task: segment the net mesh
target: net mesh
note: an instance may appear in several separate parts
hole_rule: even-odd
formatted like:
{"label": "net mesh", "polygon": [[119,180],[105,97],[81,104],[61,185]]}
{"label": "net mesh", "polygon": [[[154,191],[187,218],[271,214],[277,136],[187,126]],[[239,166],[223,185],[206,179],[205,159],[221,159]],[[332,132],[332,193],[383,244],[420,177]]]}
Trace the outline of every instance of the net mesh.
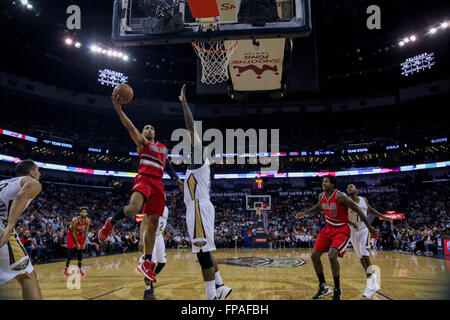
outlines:
{"label": "net mesh", "polygon": [[238,41],[206,41],[204,42],[193,42],[192,44],[201,61],[202,67],[202,75],[201,82],[207,85],[211,85],[229,80],[228,67],[232,55],[238,44]]}

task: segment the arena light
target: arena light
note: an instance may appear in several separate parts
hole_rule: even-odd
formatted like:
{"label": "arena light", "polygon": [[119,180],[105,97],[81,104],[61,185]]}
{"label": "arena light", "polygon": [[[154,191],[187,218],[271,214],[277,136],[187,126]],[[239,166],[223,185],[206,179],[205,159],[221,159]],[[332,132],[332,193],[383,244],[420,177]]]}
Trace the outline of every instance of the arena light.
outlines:
{"label": "arena light", "polygon": [[67,45],[72,45],[73,44],[73,40],[71,38],[67,38],[66,37],[65,42]]}
{"label": "arena light", "polygon": [[122,58],[124,61],[128,61],[129,59],[130,58],[126,55],[123,55]]}
{"label": "arena light", "polygon": [[408,37],[405,37],[403,40],[404,43],[409,43],[409,41],[410,41]]}
{"label": "arena light", "polygon": [[99,70],[99,76],[98,81],[99,81],[101,85],[105,85],[107,86],[111,85],[113,87],[117,86],[119,84],[128,82],[128,76],[126,76],[122,73],[115,71],[107,69],[102,69],[104,70]]}
{"label": "arena light", "polygon": [[93,52],[97,52],[97,46],[95,45],[91,45],[90,48],[91,51]]}
{"label": "arena light", "polygon": [[424,53],[411,58],[406,59],[405,62],[401,63],[401,67],[402,71],[401,74],[407,77],[408,76],[418,72],[423,71],[427,69],[431,69],[435,64],[434,58],[434,52],[432,53]]}
{"label": "arena light", "polygon": [[28,0],[21,0],[21,2],[24,6],[28,5]]}
{"label": "arena light", "polygon": [[27,8],[28,10],[32,10],[33,8],[34,7],[30,4],[27,4]]}
{"label": "arena light", "polygon": [[433,27],[433,29],[432,27],[429,31],[430,34],[435,34],[437,31],[437,29]]}
{"label": "arena light", "polygon": [[400,47],[403,47],[405,45],[404,41],[400,41],[399,44]]}
{"label": "arena light", "polygon": [[442,29],[446,29],[448,26],[448,22],[444,22],[443,23],[442,22],[440,26]]}
{"label": "arena light", "polygon": [[415,42],[417,39],[418,38],[414,35],[412,35],[411,37],[410,35],[410,40],[411,42]]}
{"label": "arena light", "polygon": [[82,46],[80,42],[76,42],[75,45],[76,48],[80,48]]}

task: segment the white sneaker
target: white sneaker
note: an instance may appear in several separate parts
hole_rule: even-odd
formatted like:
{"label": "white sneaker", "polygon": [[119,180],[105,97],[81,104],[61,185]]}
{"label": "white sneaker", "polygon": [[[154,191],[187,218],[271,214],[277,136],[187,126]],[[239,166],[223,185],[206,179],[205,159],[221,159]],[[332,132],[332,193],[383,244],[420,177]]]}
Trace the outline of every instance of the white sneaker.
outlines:
{"label": "white sneaker", "polygon": [[368,299],[369,299],[381,288],[378,286],[376,274],[374,273],[367,279],[367,283],[366,288],[362,296]]}
{"label": "white sneaker", "polygon": [[216,289],[216,295],[218,300],[224,300],[231,294],[232,290],[232,289],[222,284],[217,288]]}

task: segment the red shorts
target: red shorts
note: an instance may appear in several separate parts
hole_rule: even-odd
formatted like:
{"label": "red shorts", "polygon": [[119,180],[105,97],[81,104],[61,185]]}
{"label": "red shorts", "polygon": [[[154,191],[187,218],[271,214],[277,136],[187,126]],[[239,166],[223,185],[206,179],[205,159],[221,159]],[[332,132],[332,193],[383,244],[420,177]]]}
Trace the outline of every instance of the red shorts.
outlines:
{"label": "red shorts", "polygon": [[[68,249],[74,249],[76,246],[76,244],[70,231],[67,231],[67,243]],[[80,245],[80,250],[84,249],[83,248],[84,242],[84,238],[82,234],[77,234],[76,236],[78,241]]]}
{"label": "red shorts", "polygon": [[143,214],[152,215],[157,215],[162,216],[163,214],[166,200],[163,182],[162,183],[162,178],[138,174],[135,178],[133,187],[130,192],[138,191],[144,195],[145,199],[143,210]]}
{"label": "red shorts", "polygon": [[350,239],[350,229],[348,225],[340,227],[333,227],[327,224],[327,225],[319,234],[314,246],[313,248],[323,252],[327,252],[331,247],[336,248],[339,252],[339,256],[343,258]]}

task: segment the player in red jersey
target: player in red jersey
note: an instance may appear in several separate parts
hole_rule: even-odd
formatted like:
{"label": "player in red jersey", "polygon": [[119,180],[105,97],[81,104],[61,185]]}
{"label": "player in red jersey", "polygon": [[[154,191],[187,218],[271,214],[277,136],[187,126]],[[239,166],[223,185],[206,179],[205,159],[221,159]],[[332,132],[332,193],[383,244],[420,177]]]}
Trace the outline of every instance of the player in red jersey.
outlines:
{"label": "player in red jersey", "polygon": [[67,277],[69,274],[69,267],[73,253],[74,249],[75,249],[77,253],[78,263],[78,272],[84,277],[84,273],[81,268],[82,262],[82,252],[85,248],[89,227],[91,222],[89,218],[87,218],[88,212],[86,207],[81,207],[79,210],[79,216],[73,218],[67,232],[67,242],[68,252],[65,271],[64,273]]}
{"label": "player in red jersey", "polygon": [[155,142],[155,131],[152,125],[146,125],[140,133],[122,110],[121,101],[121,97],[117,94],[113,92],[112,97],[112,101],[122,123],[128,131],[132,139],[136,145],[140,160],[138,173],[135,178],[130,201],[128,205],[120,208],[112,217],[108,219],[103,227],[99,232],[99,241],[104,242],[108,237],[111,232],[114,225],[119,221],[129,216],[136,215],[143,206],[144,222],[147,227],[144,238],[144,261],[138,267],[139,271],[145,275],[147,289],[150,289],[150,282],[157,282],[153,272],[154,264],[151,260],[159,218],[163,213],[166,199],[162,179],[165,169],[166,169],[171,178],[176,181],[181,190],[183,190],[183,183],[177,176],[168,159],[168,152],[166,147],[160,142]]}
{"label": "player in red jersey", "polygon": [[328,175],[323,178],[322,186],[324,191],[320,194],[318,203],[313,207],[303,212],[297,213],[297,217],[322,210],[324,211],[327,224],[325,228],[321,230],[313,248],[311,256],[317,276],[319,280],[319,289],[312,299],[318,299],[332,292],[326,283],[323,272],[323,266],[321,260],[321,256],[324,252],[328,252],[328,256],[332,273],[334,278],[334,293],[333,300],[340,300],[342,292],[340,285],[340,266],[338,261],[338,257],[343,257],[350,239],[350,229],[348,225],[348,208],[352,209],[360,218],[368,228],[370,233],[374,235],[378,235],[378,230],[372,227],[360,207],[345,194],[336,189],[337,180],[334,176]]}

